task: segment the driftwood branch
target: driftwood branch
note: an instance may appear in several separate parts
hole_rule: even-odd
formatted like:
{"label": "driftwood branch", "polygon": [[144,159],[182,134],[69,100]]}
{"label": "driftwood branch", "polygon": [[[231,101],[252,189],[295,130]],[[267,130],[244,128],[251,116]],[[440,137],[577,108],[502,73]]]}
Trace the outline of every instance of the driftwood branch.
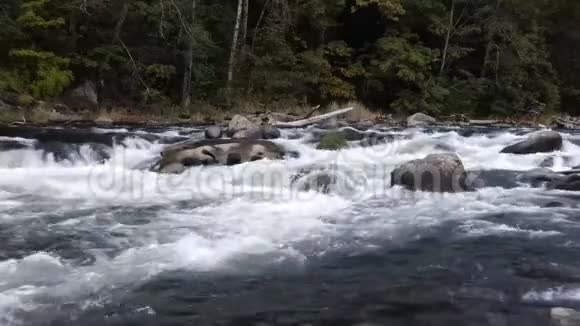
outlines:
{"label": "driftwood branch", "polygon": [[469,120],[469,124],[475,126],[488,126],[496,124],[500,121],[497,120]]}
{"label": "driftwood branch", "polygon": [[316,105],[318,106],[313,107],[311,111],[306,115],[302,118],[304,119],[307,119],[311,117],[320,107],[320,105]]}
{"label": "driftwood branch", "polygon": [[350,107],[347,108],[328,113],[304,119],[291,122],[282,122],[276,121],[273,125],[279,128],[294,128],[303,127],[317,123],[331,118],[337,116],[348,113],[354,109]]}

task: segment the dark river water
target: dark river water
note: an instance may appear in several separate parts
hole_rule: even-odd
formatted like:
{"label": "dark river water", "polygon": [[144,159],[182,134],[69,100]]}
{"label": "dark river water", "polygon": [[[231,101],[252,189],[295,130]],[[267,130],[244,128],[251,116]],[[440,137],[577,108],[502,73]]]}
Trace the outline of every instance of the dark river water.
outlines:
{"label": "dark river water", "polygon": [[[140,130],[105,152],[111,159],[100,163],[103,149],[88,145],[64,149],[66,158],[43,151],[30,139],[0,137],[0,141],[23,144],[0,152],[0,325],[261,325],[551,325],[550,309],[554,307],[580,308],[580,193],[536,189],[519,181],[518,175],[547,163],[555,170],[564,170],[580,163],[580,135],[566,132],[563,152],[518,156],[499,153],[502,148],[524,138],[528,130],[377,130],[370,141],[352,142],[349,149],[336,152],[316,150],[317,130],[285,130],[278,143],[301,156],[280,161],[259,161],[231,167],[198,167],[178,176],[157,174],[137,169],[140,163],[154,157],[164,146],[153,138],[138,135],[203,137],[200,129],[179,127],[160,130]],[[445,150],[458,153],[480,190],[455,194],[414,193],[390,185],[390,172],[401,163]],[[328,194],[299,191],[289,184],[293,173],[313,165],[337,170],[353,181]],[[93,133],[124,133],[126,129],[95,129]]]}

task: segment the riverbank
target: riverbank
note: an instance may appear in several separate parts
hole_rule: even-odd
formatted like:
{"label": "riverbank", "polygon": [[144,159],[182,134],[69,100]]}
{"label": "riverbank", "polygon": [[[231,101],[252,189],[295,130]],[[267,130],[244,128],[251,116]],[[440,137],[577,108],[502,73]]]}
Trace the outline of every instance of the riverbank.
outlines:
{"label": "riverbank", "polygon": [[[25,126],[78,126],[82,127],[125,126],[148,126],[227,125],[233,116],[238,115],[246,116],[252,120],[259,120],[266,116],[276,116],[289,121],[296,120],[316,114],[328,113],[343,107],[353,107],[354,110],[339,118],[339,125],[374,125],[378,124],[403,127],[407,125],[407,120],[410,115],[374,111],[357,102],[330,105],[326,107],[294,106],[273,107],[269,108],[265,106],[247,104],[239,106],[233,109],[227,109],[205,105],[187,110],[175,107],[142,109],[117,107],[110,109],[89,110],[89,109],[74,110],[62,104],[42,102],[38,101],[34,106],[22,107],[0,107],[0,125]],[[477,119],[461,115],[434,116],[436,125],[451,126],[526,127],[551,127],[574,128],[577,122],[574,118],[558,116],[524,117],[509,117],[491,116],[484,119]]]}

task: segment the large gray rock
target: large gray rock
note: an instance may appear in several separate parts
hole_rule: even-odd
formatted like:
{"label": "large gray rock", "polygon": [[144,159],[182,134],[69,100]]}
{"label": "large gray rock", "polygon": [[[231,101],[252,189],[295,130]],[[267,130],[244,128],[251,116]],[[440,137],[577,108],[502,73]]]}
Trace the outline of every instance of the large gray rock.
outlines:
{"label": "large gray rock", "polygon": [[220,139],[216,140],[205,140],[185,143],[169,146],[161,153],[161,157],[157,163],[150,169],[155,172],[168,173],[181,173],[191,166],[210,165],[232,165],[265,159],[282,159],[284,155],[283,149],[271,142],[262,140],[243,140]]}
{"label": "large gray rock", "polygon": [[552,131],[541,131],[530,135],[527,140],[509,146],[503,149],[500,153],[517,154],[528,154],[543,153],[557,151],[561,150],[563,145],[563,141],[561,136],[558,132]]}
{"label": "large gray rock", "polygon": [[408,189],[415,191],[446,192],[457,192],[468,191],[465,183],[467,176],[461,160],[456,154],[431,154],[423,159],[415,160],[406,163],[396,168],[391,175],[391,185],[401,185]]}
{"label": "large gray rock", "polygon": [[70,91],[65,98],[65,103],[70,107],[74,109],[87,108],[92,109],[97,108],[99,104],[97,91],[94,83],[90,81],[86,81],[81,84],[75,88]]}
{"label": "large gray rock", "polygon": [[208,139],[218,139],[222,137],[222,128],[219,126],[210,126],[212,127],[208,127],[205,131],[205,138]]}
{"label": "large gray rock", "polygon": [[281,137],[281,131],[277,128],[271,125],[267,125],[262,127],[263,137],[265,139],[277,139]]}
{"label": "large gray rock", "polygon": [[231,120],[228,125],[227,130],[227,135],[230,137],[243,130],[247,130],[258,129],[260,126],[247,118],[241,115],[235,115]]}
{"label": "large gray rock", "polygon": [[437,123],[436,119],[428,115],[421,113],[417,113],[407,118],[407,125],[413,127],[417,126],[432,125]]}

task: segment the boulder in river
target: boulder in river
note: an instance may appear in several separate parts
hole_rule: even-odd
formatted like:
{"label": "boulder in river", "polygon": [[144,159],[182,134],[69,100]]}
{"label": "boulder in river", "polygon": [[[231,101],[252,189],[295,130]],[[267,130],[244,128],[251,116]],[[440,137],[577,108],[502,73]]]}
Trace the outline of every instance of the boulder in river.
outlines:
{"label": "boulder in river", "polygon": [[241,139],[237,140],[229,139],[220,139],[216,140],[205,140],[185,143],[169,146],[161,153],[161,157],[158,163],[153,166],[152,171],[164,173],[182,173],[187,168],[192,166],[209,165],[233,165],[253,161],[265,159],[282,159],[284,155],[282,148],[271,142],[263,140],[259,140]]}
{"label": "boulder in river", "polygon": [[411,127],[421,126],[428,125],[432,125],[437,123],[436,119],[430,116],[423,113],[417,113],[407,118],[407,125]]}
{"label": "boulder in river", "polygon": [[531,134],[527,139],[523,141],[507,147],[502,150],[501,153],[516,154],[530,154],[551,152],[561,150],[563,145],[563,141],[561,136],[558,132],[552,131],[543,131]]}
{"label": "boulder in river", "polygon": [[262,127],[263,138],[266,139],[277,139],[281,137],[281,131],[277,128],[271,125],[266,125]]}
{"label": "boulder in river", "polygon": [[205,138],[208,139],[218,139],[222,137],[222,128],[219,126],[209,126],[205,131]]}
{"label": "boulder in river", "polygon": [[460,192],[468,190],[465,184],[467,176],[461,160],[456,154],[432,154],[422,159],[410,161],[396,168],[391,175],[391,184],[404,186],[406,188],[415,191],[446,192]]}
{"label": "boulder in river", "polygon": [[228,136],[235,139],[275,139],[279,138],[281,134],[280,130],[273,126],[269,125],[261,126],[245,117],[240,115],[235,115],[230,122],[227,129],[226,134]]}
{"label": "boulder in river", "polygon": [[247,118],[241,115],[235,115],[231,120],[228,125],[227,130],[227,135],[230,137],[234,136],[237,133],[244,130],[252,130],[259,129],[259,125],[253,122]]}

